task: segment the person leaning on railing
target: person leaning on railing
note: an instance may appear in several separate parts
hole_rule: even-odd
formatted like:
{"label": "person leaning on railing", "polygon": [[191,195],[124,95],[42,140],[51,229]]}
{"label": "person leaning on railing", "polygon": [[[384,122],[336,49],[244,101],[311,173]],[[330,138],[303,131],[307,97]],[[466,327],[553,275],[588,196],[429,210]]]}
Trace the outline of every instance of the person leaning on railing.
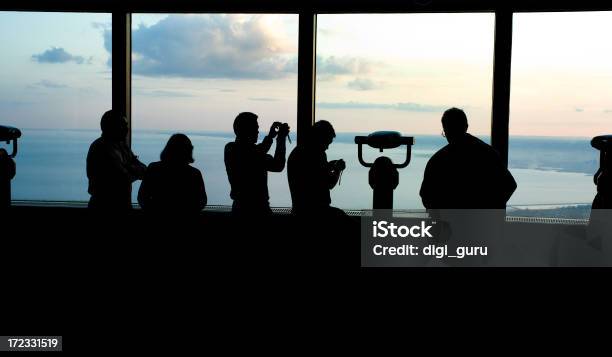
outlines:
{"label": "person leaning on railing", "polygon": [[193,146],[189,138],[183,134],[174,134],[170,138],[160,155],[160,161],[151,163],[147,169],[138,193],[138,201],[141,207],[148,213],[178,216],[192,216],[197,214],[206,206],[207,198],[203,177],[200,170],[190,165],[194,162],[193,155]]}
{"label": "person leaning on railing", "polygon": [[139,161],[127,144],[126,140],[128,132],[128,126],[126,118],[113,110],[109,110],[101,117],[101,125],[102,135],[91,144],[87,157],[87,176],[89,180],[88,192],[91,196],[89,203],[89,208],[110,213],[124,212],[131,209],[131,186],[134,181],[142,179],[146,169],[146,165]]}

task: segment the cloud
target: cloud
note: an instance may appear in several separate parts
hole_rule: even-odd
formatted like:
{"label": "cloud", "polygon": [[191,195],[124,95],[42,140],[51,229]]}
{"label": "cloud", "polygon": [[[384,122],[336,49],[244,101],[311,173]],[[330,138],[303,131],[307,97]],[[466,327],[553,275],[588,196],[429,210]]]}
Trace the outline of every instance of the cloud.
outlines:
{"label": "cloud", "polygon": [[383,103],[377,103],[357,102],[352,101],[348,102],[323,102],[317,103],[317,108],[326,109],[381,109],[416,112],[441,112],[449,108],[445,106],[437,106],[413,103],[406,102],[404,103],[387,104]]}
{"label": "cloud", "polygon": [[584,110],[583,108],[582,108],[575,108],[575,111],[580,113],[585,111]]}
{"label": "cloud", "polygon": [[31,59],[39,63],[62,63],[73,62],[78,64],[91,63],[92,58],[91,57],[87,60],[81,56],[76,56],[69,53],[61,47],[53,47],[47,50],[40,54],[33,54]]}
{"label": "cloud", "polygon": [[[142,24],[132,31],[133,72],[140,75],[197,78],[260,79],[275,79],[285,77],[297,71],[296,50],[287,45],[287,41],[277,36],[275,31],[270,30],[263,21],[261,16],[254,16],[245,20],[241,16],[231,15],[170,15],[155,24],[149,26]],[[112,47],[112,36],[109,29],[104,29],[105,46],[108,52]]]}
{"label": "cloud", "polygon": [[249,100],[254,101],[258,101],[271,102],[278,101],[278,99],[274,98],[260,97],[256,97],[258,98],[248,98]]}
{"label": "cloud", "polygon": [[41,80],[34,85],[40,87],[55,89],[60,88],[65,88],[68,86],[64,84],[63,84],[48,80]]}
{"label": "cloud", "polygon": [[354,80],[347,83],[348,88],[360,91],[367,91],[377,89],[381,87],[382,83],[376,83],[370,79],[356,78]]}
{"label": "cloud", "polygon": [[363,58],[355,57],[342,57],[328,56],[330,57],[316,56],[316,68],[317,80],[322,81],[330,81],[335,80],[338,76],[347,75],[362,75],[371,73],[377,67],[381,66],[381,63],[372,62]]}
{"label": "cloud", "polygon": [[151,90],[151,91],[140,89],[135,89],[134,92],[138,95],[152,97],[171,97],[176,98],[191,97],[195,97],[195,95],[188,93],[178,91],[164,90]]}
{"label": "cloud", "polygon": [[112,68],[112,23],[93,22],[92,25],[93,28],[102,30],[102,32],[104,43],[104,49],[108,52],[109,56],[107,63],[108,68]]}
{"label": "cloud", "polygon": [[372,70],[373,64],[366,60],[360,58],[350,57],[345,57],[339,58],[332,56],[325,58],[317,55],[317,73],[324,74],[338,75],[351,74],[363,74],[368,73]]}

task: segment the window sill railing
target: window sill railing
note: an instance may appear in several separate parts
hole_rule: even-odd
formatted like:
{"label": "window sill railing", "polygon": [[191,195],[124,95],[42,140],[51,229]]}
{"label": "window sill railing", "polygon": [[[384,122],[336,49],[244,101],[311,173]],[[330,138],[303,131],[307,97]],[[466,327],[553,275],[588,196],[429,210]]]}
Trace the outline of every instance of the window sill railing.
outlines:
{"label": "window sill railing", "polygon": [[[555,218],[557,217],[540,217],[518,216],[506,215],[506,222],[511,223],[555,224],[562,225],[588,225],[589,219]],[[87,202],[81,201],[55,201],[33,200],[13,200],[12,205],[16,207],[36,207],[59,208],[64,208],[87,209]],[[394,211],[395,217],[416,218],[426,219],[430,217],[424,209],[399,209]],[[209,205],[202,211],[206,212],[223,213],[231,213],[231,206],[227,205]],[[365,209],[343,209],[348,216],[355,217],[365,216],[371,213],[373,210]],[[271,210],[275,215],[286,216],[291,214],[291,207],[272,207]],[[133,203],[133,207],[136,211],[141,209],[139,204]]]}

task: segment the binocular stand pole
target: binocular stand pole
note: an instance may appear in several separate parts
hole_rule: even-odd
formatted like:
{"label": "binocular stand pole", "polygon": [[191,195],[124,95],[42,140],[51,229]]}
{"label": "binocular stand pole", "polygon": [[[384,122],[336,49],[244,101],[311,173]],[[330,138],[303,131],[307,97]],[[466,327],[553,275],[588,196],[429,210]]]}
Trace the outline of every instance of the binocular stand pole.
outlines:
{"label": "binocular stand pole", "polygon": [[[358,146],[358,158],[360,163],[365,167],[369,167],[369,184],[373,191],[373,210],[393,210],[393,192],[399,184],[399,175],[398,168],[404,168],[408,166],[411,156],[411,147],[414,143],[414,138],[402,136],[399,132],[391,131],[378,131],[365,136],[355,136],[355,142]],[[400,164],[394,164],[390,158],[385,156],[378,157],[373,163],[367,162],[363,159],[362,145],[367,145],[373,148],[381,150],[397,148],[406,145],[406,157],[404,162]]]}
{"label": "binocular stand pole", "polygon": [[373,190],[373,209],[393,209],[393,196],[395,188],[399,185],[399,174],[397,169],[389,158],[385,156],[377,158],[369,171],[369,182],[370,186]]}

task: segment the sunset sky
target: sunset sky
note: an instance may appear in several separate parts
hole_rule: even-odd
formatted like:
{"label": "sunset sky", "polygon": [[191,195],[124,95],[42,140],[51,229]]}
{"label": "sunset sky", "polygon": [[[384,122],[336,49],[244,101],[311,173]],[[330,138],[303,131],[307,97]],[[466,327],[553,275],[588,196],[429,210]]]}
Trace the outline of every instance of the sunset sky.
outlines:
{"label": "sunset sky", "polygon": [[[494,22],[494,14],[468,14],[319,15],[317,37],[317,119],[327,119],[340,131],[399,130],[406,134],[440,134],[440,114],[451,105],[464,108],[470,121],[470,132],[489,135],[490,125]],[[231,131],[232,120],[239,111],[252,111],[260,114],[260,124],[265,127],[273,121],[287,121],[295,128],[297,93],[298,15],[142,15],[134,14],[133,22],[133,128],[138,129],[199,130]],[[0,123],[26,128],[97,128],[101,114],[111,106],[111,15],[107,14],[26,13],[0,12],[0,42],[4,48],[0,70]],[[610,132],[612,117],[612,41],[612,12],[579,13],[515,14],[514,25],[510,134],[542,136],[592,136]]]}

